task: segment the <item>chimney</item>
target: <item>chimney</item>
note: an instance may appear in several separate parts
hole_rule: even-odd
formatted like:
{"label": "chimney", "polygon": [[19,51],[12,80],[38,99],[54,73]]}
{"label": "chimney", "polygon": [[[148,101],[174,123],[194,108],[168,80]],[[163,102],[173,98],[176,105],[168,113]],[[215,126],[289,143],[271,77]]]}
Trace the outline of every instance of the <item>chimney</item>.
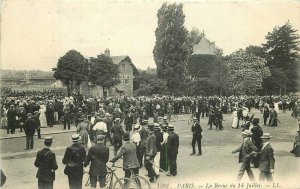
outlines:
{"label": "chimney", "polygon": [[110,50],[108,49],[107,48],[104,52],[105,56],[111,57],[110,56]]}

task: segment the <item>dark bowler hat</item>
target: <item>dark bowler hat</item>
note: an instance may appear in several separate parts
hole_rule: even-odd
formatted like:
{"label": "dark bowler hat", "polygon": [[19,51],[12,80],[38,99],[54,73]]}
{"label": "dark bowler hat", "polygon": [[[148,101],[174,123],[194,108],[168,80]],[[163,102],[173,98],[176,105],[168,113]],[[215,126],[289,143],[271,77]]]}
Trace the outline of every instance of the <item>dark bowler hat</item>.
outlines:
{"label": "dark bowler hat", "polygon": [[154,122],[153,124],[152,122],[148,124],[148,129],[151,131],[155,130],[154,129]]}
{"label": "dark bowler hat", "polygon": [[45,136],[44,138],[44,142],[47,143],[52,143],[54,141],[52,136]]}
{"label": "dark bowler hat", "polygon": [[253,122],[252,120],[253,125],[257,125],[259,122],[259,118],[253,118]]}
{"label": "dark bowler hat", "polygon": [[123,136],[123,140],[125,141],[129,141],[130,140],[130,136],[129,132],[125,132]]}
{"label": "dark bowler hat", "polygon": [[97,135],[97,141],[101,141],[105,139],[105,135]]}

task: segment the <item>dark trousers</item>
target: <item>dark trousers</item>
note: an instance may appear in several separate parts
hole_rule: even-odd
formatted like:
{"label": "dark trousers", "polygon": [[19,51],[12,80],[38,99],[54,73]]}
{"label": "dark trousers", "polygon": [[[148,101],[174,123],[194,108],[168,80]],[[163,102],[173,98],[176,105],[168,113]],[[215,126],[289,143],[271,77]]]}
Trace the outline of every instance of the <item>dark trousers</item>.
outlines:
{"label": "dark trousers", "polygon": [[240,181],[242,178],[245,171],[246,171],[250,180],[251,181],[255,181],[255,178],[250,166],[250,161],[245,161],[247,162],[241,162],[241,166],[237,177],[237,181]]}
{"label": "dark trousers", "polygon": [[199,122],[200,120],[200,112],[195,112],[195,117],[196,117]]}
{"label": "dark trousers", "polygon": [[50,127],[54,125],[54,113],[52,113],[48,115],[48,124]]}
{"label": "dark trousers", "polygon": [[[132,170],[135,175],[138,175],[139,173],[139,168],[132,168],[132,169],[124,169],[125,175],[126,178],[130,178],[131,176],[131,170]],[[126,179],[125,181],[125,187],[123,188],[129,188],[130,186],[126,186],[127,185],[128,185],[128,181]],[[136,181],[136,182],[140,187],[141,188],[140,180],[138,179],[134,181]]]}
{"label": "dark trousers", "polygon": [[197,137],[194,137],[193,135],[192,144],[193,153],[196,153],[195,146],[196,141],[198,145],[198,153],[201,154],[202,154],[201,143],[201,138]]}
{"label": "dark trousers", "polygon": [[105,140],[105,144],[104,142],[105,146],[108,139],[111,144],[112,145],[113,145],[113,141],[111,137],[110,132],[107,132],[106,135]]}
{"label": "dark trousers", "polygon": [[53,181],[43,181],[38,179],[38,189],[53,189]]}
{"label": "dark trousers", "polygon": [[119,149],[122,145],[122,140],[118,139],[119,140],[114,139],[114,149],[115,155]]}
{"label": "dark trousers", "polygon": [[168,163],[167,150],[167,146],[168,145],[164,144],[163,143],[160,155],[160,168],[165,171],[168,171]]}
{"label": "dark trousers", "polygon": [[271,173],[268,171],[261,171],[259,176],[259,180],[262,181],[264,181],[266,178],[267,182],[273,182],[273,180],[272,173]]}
{"label": "dark trousers", "polygon": [[77,172],[73,171],[68,175],[69,187],[71,189],[82,189],[82,184],[83,172],[81,169],[81,173],[76,171]]}
{"label": "dark trousers", "polygon": [[268,117],[264,117],[264,125],[267,125],[267,121]]}
{"label": "dark trousers", "polygon": [[169,154],[168,158],[169,162],[170,174],[174,176],[178,175],[177,174],[177,154]]}
{"label": "dark trousers", "polygon": [[70,130],[70,120],[68,119],[66,120],[64,120],[64,129],[66,129],[66,125],[68,125],[68,130]]}
{"label": "dark trousers", "polygon": [[41,131],[39,127],[37,130],[38,138],[41,139]]}
{"label": "dark trousers", "polygon": [[155,176],[157,176],[153,168],[153,163],[155,156],[151,156],[149,160],[145,160],[145,168],[147,169],[149,178],[150,178],[150,181],[153,181]]}
{"label": "dark trousers", "polygon": [[26,149],[33,149],[34,139],[33,141],[33,136],[30,136],[26,135]]}
{"label": "dark trousers", "polygon": [[210,129],[212,129],[212,126],[215,118],[213,117],[215,116],[209,116],[209,119],[208,124],[210,125]]}
{"label": "dark trousers", "polygon": [[11,134],[15,133],[15,124],[13,123],[8,123],[7,128],[7,134],[9,134],[9,130]]}
{"label": "dark trousers", "polygon": [[91,187],[92,187],[96,188],[97,184],[97,179],[99,182],[100,188],[104,188],[105,186],[106,179],[106,175],[104,176],[94,176],[90,175],[90,183]]}
{"label": "dark trousers", "polygon": [[143,165],[143,159],[146,149],[145,147],[140,147],[139,152],[137,152],[137,157],[141,168]]}

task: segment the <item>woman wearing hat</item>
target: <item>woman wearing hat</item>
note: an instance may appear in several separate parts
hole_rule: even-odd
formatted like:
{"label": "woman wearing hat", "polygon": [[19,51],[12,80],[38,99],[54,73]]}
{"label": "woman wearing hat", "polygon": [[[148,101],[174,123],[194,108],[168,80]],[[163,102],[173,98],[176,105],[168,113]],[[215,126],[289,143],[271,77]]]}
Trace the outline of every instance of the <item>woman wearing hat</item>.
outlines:
{"label": "woman wearing hat", "polygon": [[86,155],[86,151],[85,149],[79,142],[81,138],[78,134],[73,134],[71,138],[71,139],[73,143],[70,147],[67,147],[63,158],[62,163],[66,165],[64,172],[68,176],[69,184],[70,189],[75,189],[82,188],[83,168],[83,163],[85,159]]}

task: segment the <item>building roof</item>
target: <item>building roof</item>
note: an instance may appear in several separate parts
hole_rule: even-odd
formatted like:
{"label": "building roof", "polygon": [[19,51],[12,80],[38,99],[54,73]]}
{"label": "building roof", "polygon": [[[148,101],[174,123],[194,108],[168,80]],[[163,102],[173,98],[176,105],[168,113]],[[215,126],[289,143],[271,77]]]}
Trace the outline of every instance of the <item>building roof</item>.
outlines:
{"label": "building roof", "polygon": [[132,65],[133,69],[133,71],[134,75],[139,74],[138,70],[137,69],[133,63],[132,62],[129,56],[123,55],[121,56],[110,56],[111,60],[112,58],[113,64],[119,65],[122,61],[128,60],[128,62]]}
{"label": "building roof", "polygon": [[203,34],[200,41],[198,44],[194,45],[193,50],[193,55],[216,55],[216,50],[213,44],[207,40],[205,36]]}
{"label": "building roof", "polygon": [[128,57],[129,56],[123,55],[121,56],[111,56],[111,58],[114,64],[118,64],[122,62],[122,61]]}

